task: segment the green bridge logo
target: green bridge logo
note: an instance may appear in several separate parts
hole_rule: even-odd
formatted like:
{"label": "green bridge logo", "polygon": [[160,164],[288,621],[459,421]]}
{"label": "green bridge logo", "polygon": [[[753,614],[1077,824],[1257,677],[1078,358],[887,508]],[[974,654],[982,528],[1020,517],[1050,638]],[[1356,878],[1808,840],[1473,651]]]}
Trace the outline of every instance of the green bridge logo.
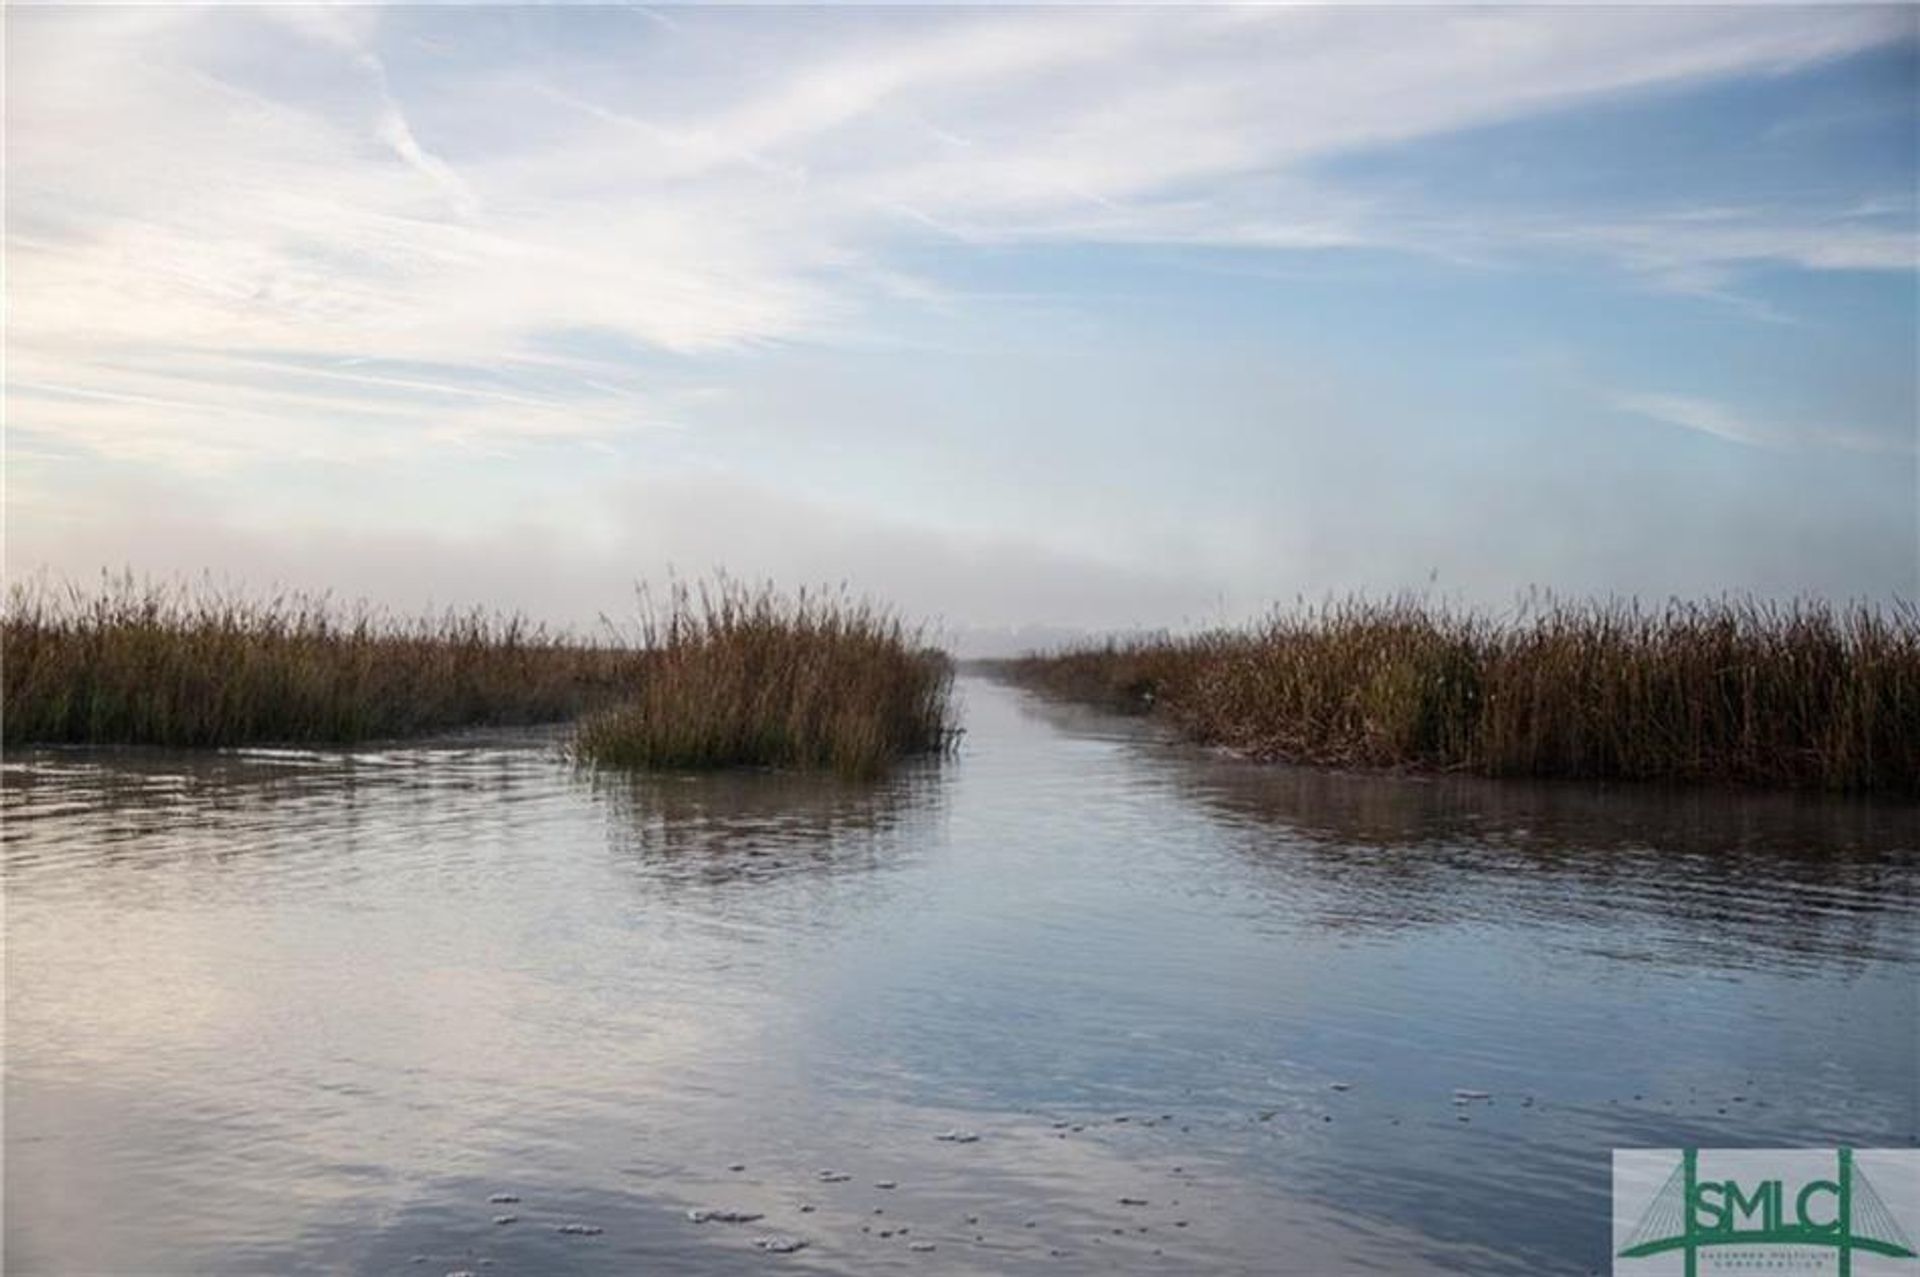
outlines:
{"label": "green bridge logo", "polygon": [[[1879,1261],[1913,1261],[1920,1257],[1906,1228],[1920,1211],[1920,1153],[1894,1150],[1870,1151],[1900,1177],[1889,1203],[1862,1168],[1853,1148],[1830,1150],[1706,1150],[1709,1163],[1704,1169],[1700,1149],[1666,1150],[1617,1150],[1615,1156],[1616,1274],[1675,1270],[1696,1277],[1705,1257],[1710,1271],[1854,1275],[1856,1260],[1872,1256],[1874,1271],[1907,1271],[1905,1263],[1888,1268]],[[1617,1228],[1635,1198],[1646,1203],[1621,1242]],[[1668,1164],[1672,1168],[1648,1201],[1644,1190]],[[1663,1266],[1628,1262],[1666,1256]]]}

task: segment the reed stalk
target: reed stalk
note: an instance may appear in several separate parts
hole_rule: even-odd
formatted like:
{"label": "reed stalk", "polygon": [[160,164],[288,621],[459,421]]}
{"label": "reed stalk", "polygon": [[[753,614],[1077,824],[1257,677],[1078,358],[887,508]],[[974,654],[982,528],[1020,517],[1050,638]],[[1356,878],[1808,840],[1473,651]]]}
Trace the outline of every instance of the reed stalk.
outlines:
{"label": "reed stalk", "polygon": [[328,596],[284,593],[254,599],[204,583],[155,583],[105,575],[95,589],[37,579],[10,588],[4,620],[3,735],[6,743],[150,744],[183,747],[228,746],[259,742],[350,743],[478,724],[519,724],[566,719],[618,692],[631,676],[634,654],[581,642],[514,616],[474,610],[405,619],[362,604],[344,605]]}
{"label": "reed stalk", "polygon": [[1786,604],[1739,598],[1670,603],[1651,611],[1632,601],[1566,601],[1542,595],[1506,619],[1415,599],[1351,600],[1275,612],[1253,626],[1184,636],[1158,635],[1027,656],[1008,665],[1015,678],[1073,697],[1157,711],[1191,738],[1265,759],[1350,767],[1454,770],[1498,776],[1579,777],[1920,793],[1920,614],[1908,603],[1835,605],[1806,598]]}
{"label": "reed stalk", "polygon": [[942,752],[953,740],[950,661],[891,612],[841,592],[788,594],[722,579],[694,586],[676,582],[662,601],[644,595],[634,648],[642,653],[642,669],[630,696],[580,722],[574,742],[581,758],[600,765],[659,768],[701,768],[740,765],[830,769],[846,776],[874,776],[904,756]]}

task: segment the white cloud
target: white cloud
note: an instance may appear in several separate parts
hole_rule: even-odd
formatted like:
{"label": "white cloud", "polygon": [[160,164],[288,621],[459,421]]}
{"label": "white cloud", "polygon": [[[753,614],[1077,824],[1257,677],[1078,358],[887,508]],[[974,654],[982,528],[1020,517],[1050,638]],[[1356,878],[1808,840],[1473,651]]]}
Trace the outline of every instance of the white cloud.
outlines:
{"label": "white cloud", "polygon": [[[308,449],[330,456],[563,437],[606,439],[662,420],[642,381],[610,360],[558,370],[548,354],[556,331],[596,331],[643,348],[686,354],[847,335],[874,321],[875,304],[950,304],[897,260],[903,245],[1026,241],[1224,244],[1300,250],[1357,244],[1467,254],[1485,233],[1355,197],[1312,175],[1316,160],[1621,93],[1733,73],[1776,73],[1893,37],[1901,20],[1877,10],[1219,9],[682,12],[606,42],[575,41],[531,58],[487,11],[154,8],[102,11],[15,10],[9,15],[9,298],[14,426],[112,456],[203,468]],[[1892,230],[1752,214],[1721,222],[1617,221],[1525,227],[1496,219],[1495,238],[1602,253],[1667,283],[1706,289],[1743,264],[1767,260],[1812,269],[1892,269],[1911,263],[1911,242]],[[369,358],[438,367],[439,381],[332,372],[338,361]],[[431,27],[424,52],[405,29]]]}

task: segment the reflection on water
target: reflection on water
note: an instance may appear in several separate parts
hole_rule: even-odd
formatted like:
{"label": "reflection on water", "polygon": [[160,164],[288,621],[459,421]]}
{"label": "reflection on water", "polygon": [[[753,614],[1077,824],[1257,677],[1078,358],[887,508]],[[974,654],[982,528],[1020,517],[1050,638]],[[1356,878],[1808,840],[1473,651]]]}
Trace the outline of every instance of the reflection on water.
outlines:
{"label": "reflection on water", "polygon": [[1151,724],[1107,718],[1070,704],[1034,699],[1025,711],[1060,731],[1102,732],[1123,745],[1173,796],[1212,815],[1221,866],[1206,881],[1226,893],[1252,892],[1291,926],[1304,910],[1325,926],[1365,929],[1494,921],[1509,926],[1528,920],[1563,931],[1573,943],[1602,946],[1622,958],[1687,960],[1778,969],[1802,954],[1828,963],[1912,957],[1914,929],[1884,915],[1890,902],[1910,918],[1916,859],[1920,859],[1920,812],[1912,804],[1799,793],[1484,779],[1464,776],[1390,776],[1248,763],[1221,752],[1185,748]]}
{"label": "reflection on water", "polygon": [[654,889],[669,890],[678,885],[760,884],[774,878],[867,872],[897,864],[930,840],[942,793],[937,766],[923,763],[874,785],[792,773],[743,772],[714,775],[602,774],[591,777],[592,793],[618,813],[609,830],[617,853]]}
{"label": "reflection on water", "polygon": [[1799,957],[1843,964],[1912,955],[1913,933],[1882,916],[1891,896],[1911,891],[1920,827],[1913,807],[1793,794],[1503,782],[1469,778],[1380,778],[1208,759],[1177,770],[1179,793],[1219,814],[1234,847],[1280,892],[1297,897],[1303,875],[1325,890],[1325,920],[1331,925],[1392,927],[1486,919],[1510,924],[1529,916],[1578,943],[1651,962],[1674,959],[1779,970]]}
{"label": "reflection on water", "polygon": [[[1351,776],[1253,766],[1171,744],[1152,728],[965,681],[969,732],[962,758],[869,787],[791,775],[601,777],[571,767],[548,735],[508,732],[371,752],[46,751],[8,759],[3,794],[7,893],[6,1261],[18,1272],[491,1271],[1574,1273],[1605,1266],[1608,1150],[1633,1144],[1911,1144],[1916,1126],[1916,809],[1818,798]],[[694,1224],[686,1211],[717,1206],[763,1218]],[[757,1250],[762,1235],[805,1240],[795,1255]],[[1491,1091],[1489,1102],[1455,1105],[1460,1087]]]}

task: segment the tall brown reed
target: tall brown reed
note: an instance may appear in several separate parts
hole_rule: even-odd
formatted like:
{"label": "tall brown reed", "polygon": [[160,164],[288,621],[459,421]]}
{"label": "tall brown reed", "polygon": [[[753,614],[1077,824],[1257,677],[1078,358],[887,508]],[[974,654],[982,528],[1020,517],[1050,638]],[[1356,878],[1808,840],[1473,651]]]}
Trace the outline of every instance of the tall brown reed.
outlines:
{"label": "tall brown reed", "polygon": [[638,646],[644,653],[644,667],[631,696],[613,708],[586,718],[576,732],[576,747],[583,758],[603,765],[678,768],[754,765],[831,769],[848,776],[874,776],[902,756],[941,751],[952,739],[949,659],[924,644],[922,634],[887,611],[841,593],[784,595],[767,586],[752,588],[723,578],[695,587],[675,583],[663,602],[643,596]]}
{"label": "tall brown reed", "polygon": [[180,746],[218,746],[257,742],[347,743],[473,724],[534,722],[564,718],[605,700],[628,683],[633,654],[588,646],[511,616],[472,611],[404,620],[362,605],[343,606],[328,597],[285,593],[253,600],[208,585],[139,583],[130,576],[104,576],[96,589],[36,580],[11,588],[4,618],[4,741],[18,743],[135,743]]}
{"label": "tall brown reed", "polygon": [[1781,605],[1744,598],[1672,603],[1651,612],[1631,601],[1569,602],[1546,597],[1504,620],[1416,600],[1348,601],[1273,614],[1254,627],[1182,637],[1156,636],[1028,657],[1011,665],[1015,676],[1078,698],[1158,707],[1195,740],[1226,745],[1256,757],[1345,766],[1455,769],[1493,775],[1614,778],[1920,792],[1920,615],[1910,604],[1836,606],[1808,599]]}

